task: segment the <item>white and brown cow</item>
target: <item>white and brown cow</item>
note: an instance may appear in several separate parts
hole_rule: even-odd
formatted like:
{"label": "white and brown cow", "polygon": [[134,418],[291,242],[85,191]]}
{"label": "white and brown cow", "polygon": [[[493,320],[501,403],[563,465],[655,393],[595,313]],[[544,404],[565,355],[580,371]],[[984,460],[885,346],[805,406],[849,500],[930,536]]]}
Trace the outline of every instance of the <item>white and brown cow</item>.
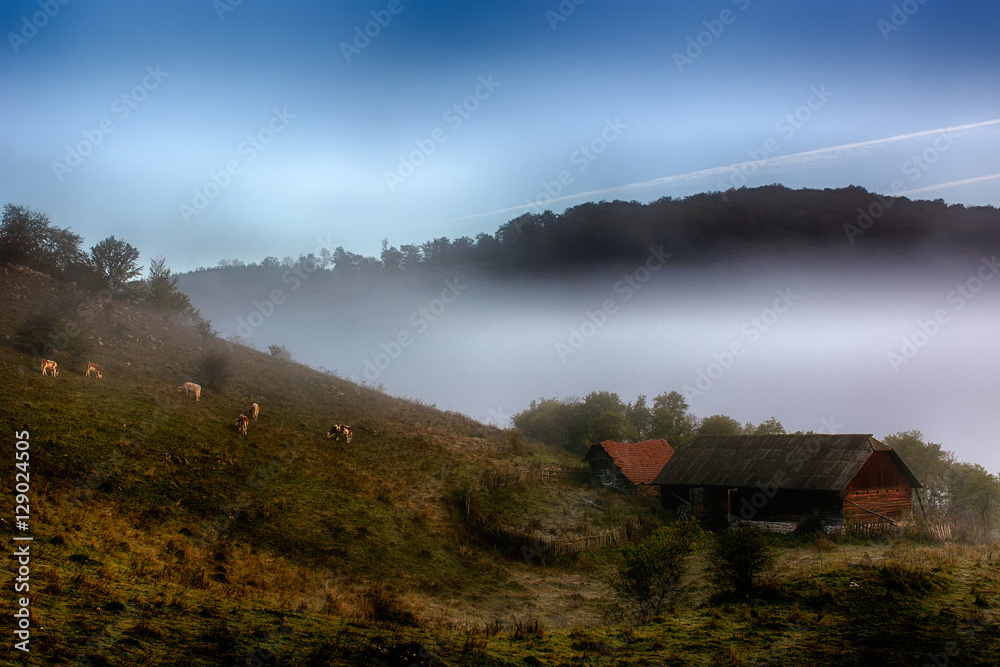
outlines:
{"label": "white and brown cow", "polygon": [[54,377],[58,375],[58,364],[54,361],[45,359],[41,359],[40,367],[42,375],[46,375],[46,371],[51,371],[51,375]]}
{"label": "white and brown cow", "polygon": [[258,420],[259,410],[260,410],[259,406],[256,402],[251,405],[249,412],[250,412],[250,418],[254,420]]}
{"label": "white and brown cow", "polygon": [[201,386],[195,383],[191,382],[186,382],[178,387],[178,391],[182,391],[186,392],[186,395],[195,394],[196,401],[200,401]]}
{"label": "white and brown cow", "polygon": [[346,425],[336,424],[330,428],[330,429],[326,435],[327,439],[334,438],[339,441],[339,435],[346,435],[346,443],[351,443],[352,435],[352,428]]}
{"label": "white and brown cow", "polygon": [[246,435],[249,422],[249,418],[244,414],[240,414],[236,422],[236,425],[239,431],[244,435]]}
{"label": "white and brown cow", "polygon": [[96,379],[102,379],[102,374],[99,365],[92,362],[88,362],[87,365],[86,377],[90,377],[93,371],[96,375]]}

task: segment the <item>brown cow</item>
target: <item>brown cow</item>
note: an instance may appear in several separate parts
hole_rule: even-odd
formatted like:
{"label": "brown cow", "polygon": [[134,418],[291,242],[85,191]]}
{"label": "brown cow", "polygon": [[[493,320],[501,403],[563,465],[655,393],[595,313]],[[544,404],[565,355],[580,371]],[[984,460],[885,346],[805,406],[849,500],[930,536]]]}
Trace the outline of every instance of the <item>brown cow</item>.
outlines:
{"label": "brown cow", "polygon": [[252,403],[250,410],[250,418],[254,420],[258,420],[259,411],[260,409],[258,403]]}
{"label": "brown cow", "polygon": [[327,439],[334,438],[339,441],[339,435],[346,435],[346,443],[351,443],[352,435],[352,427],[345,425],[337,424],[332,426],[326,435]]}
{"label": "brown cow", "polygon": [[87,366],[86,377],[89,378],[92,371],[96,374],[96,379],[102,379],[102,375],[100,367],[96,364],[92,362],[88,362]]}
{"label": "brown cow", "polygon": [[58,364],[54,361],[45,359],[41,359],[41,364],[40,364],[42,376],[46,375],[46,371],[51,371],[51,375],[54,377],[58,375]]}
{"label": "brown cow", "polygon": [[236,425],[241,433],[246,436],[249,420],[247,416],[243,414],[240,414],[236,422]]}

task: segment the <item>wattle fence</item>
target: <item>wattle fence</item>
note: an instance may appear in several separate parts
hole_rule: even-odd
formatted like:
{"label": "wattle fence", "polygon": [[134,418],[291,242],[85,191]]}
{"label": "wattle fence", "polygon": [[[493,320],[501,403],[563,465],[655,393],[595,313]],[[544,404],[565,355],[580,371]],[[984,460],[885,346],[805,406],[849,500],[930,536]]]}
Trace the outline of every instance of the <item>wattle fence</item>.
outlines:
{"label": "wattle fence", "polygon": [[[492,522],[472,507],[472,490],[466,496],[465,520],[470,527],[500,549],[515,552],[530,563],[541,563],[547,557],[561,556],[601,547],[625,544],[629,539],[629,527],[618,526],[593,535],[568,538],[558,538],[535,531],[530,532]],[[474,483],[474,488],[493,488],[556,477],[576,478],[584,484],[590,475],[587,466],[568,467],[553,467],[519,468],[511,470],[486,470],[478,475]]]}
{"label": "wattle fence", "polygon": [[508,470],[496,470],[488,469],[483,471],[476,478],[473,485],[477,488],[493,488],[531,481],[535,481],[547,478],[564,476],[578,479],[582,482],[586,482],[589,477],[589,468],[585,466],[565,467],[549,466],[547,467],[518,467]]}

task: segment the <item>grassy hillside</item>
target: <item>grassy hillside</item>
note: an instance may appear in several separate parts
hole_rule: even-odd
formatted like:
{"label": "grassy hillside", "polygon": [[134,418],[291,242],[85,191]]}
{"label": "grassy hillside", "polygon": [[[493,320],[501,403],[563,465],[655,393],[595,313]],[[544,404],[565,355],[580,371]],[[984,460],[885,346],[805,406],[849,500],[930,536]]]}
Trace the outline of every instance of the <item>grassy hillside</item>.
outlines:
{"label": "grassy hillside", "polygon": [[[31,583],[31,655],[18,655],[19,664],[170,665],[279,664],[293,665],[579,665],[922,664],[932,652],[946,652],[949,665],[1000,663],[1000,641],[995,630],[1000,602],[1000,551],[995,547],[793,542],[783,544],[777,579],[760,597],[718,598],[705,582],[705,554],[695,555],[675,610],[639,628],[620,620],[601,583],[616,562],[614,546],[541,562],[497,548],[463,521],[467,498],[494,521],[551,534],[581,535],[630,522],[647,531],[658,522],[646,500],[610,495],[569,477],[500,488],[473,489],[476,476],[487,468],[576,466],[578,457],[529,443],[464,417],[384,394],[245,347],[207,337],[135,308],[107,302],[45,276],[9,266],[0,268],[0,299],[6,315],[0,323],[0,403],[9,473],[3,477],[8,498],[14,497],[14,432],[30,431],[31,517]],[[78,357],[59,355],[60,376],[43,378],[31,354],[17,346],[18,334],[33,313],[54,312],[71,348],[90,347]],[[228,354],[231,378],[215,389],[199,368],[206,353]],[[327,440],[323,435],[333,422],[353,425],[353,442]],[[256,401],[262,412],[243,437],[233,422]],[[189,379],[204,385],[200,402],[176,390]],[[105,379],[84,378],[87,360],[101,364]],[[9,512],[2,521],[14,532]]]}

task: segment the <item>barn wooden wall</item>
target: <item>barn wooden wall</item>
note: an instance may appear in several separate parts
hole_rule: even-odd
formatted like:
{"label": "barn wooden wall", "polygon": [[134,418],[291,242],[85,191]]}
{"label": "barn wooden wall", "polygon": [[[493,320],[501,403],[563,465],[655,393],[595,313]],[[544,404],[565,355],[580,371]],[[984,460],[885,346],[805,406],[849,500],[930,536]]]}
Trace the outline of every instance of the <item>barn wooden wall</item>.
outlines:
{"label": "barn wooden wall", "polygon": [[[882,520],[874,512],[894,520],[906,520],[912,518],[912,493],[909,487],[891,489],[877,489],[846,491],[844,495],[843,512],[846,520],[862,523],[875,522]],[[863,509],[856,506],[849,501],[860,505]]]}
{"label": "barn wooden wall", "polygon": [[865,463],[848,485],[847,491],[878,488],[885,489],[891,489],[905,487],[909,488],[909,482],[897,466],[891,452],[873,452]]}

